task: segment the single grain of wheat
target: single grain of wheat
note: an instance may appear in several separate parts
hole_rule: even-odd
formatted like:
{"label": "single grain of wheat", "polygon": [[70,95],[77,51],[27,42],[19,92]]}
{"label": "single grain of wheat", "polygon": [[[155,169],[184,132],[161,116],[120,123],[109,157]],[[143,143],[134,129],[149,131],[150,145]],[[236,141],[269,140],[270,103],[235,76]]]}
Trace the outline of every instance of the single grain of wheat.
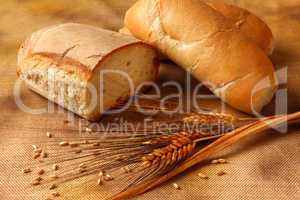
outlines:
{"label": "single grain of wheat", "polygon": [[50,175],[50,179],[54,180],[59,178],[58,175],[53,174],[55,175]]}
{"label": "single grain of wheat", "polygon": [[177,183],[173,183],[173,187],[178,190],[182,189],[181,188]]}
{"label": "single grain of wheat", "polygon": [[40,169],[38,172],[39,175],[42,175],[46,172],[45,171],[44,169]]}
{"label": "single grain of wheat", "polygon": [[40,184],[40,181],[36,180],[34,180],[31,184],[34,186],[36,186]]}
{"label": "single grain of wheat", "polygon": [[86,132],[92,132],[92,129],[91,129],[87,127],[85,129]]}
{"label": "single grain of wheat", "polygon": [[113,179],[113,177],[111,175],[107,174],[104,176],[104,180],[107,181],[112,181]]}
{"label": "single grain of wheat", "polygon": [[210,178],[206,175],[202,173],[198,173],[198,176],[203,179],[207,179]]}
{"label": "single grain of wheat", "polygon": [[43,180],[42,177],[36,177],[38,178],[34,179],[34,181],[38,181],[41,182]]}
{"label": "single grain of wheat", "polygon": [[65,141],[63,141],[59,143],[59,146],[63,146],[62,147],[70,145],[69,144],[69,143]]}
{"label": "single grain of wheat", "polygon": [[44,151],[41,153],[41,157],[43,158],[47,158],[48,157],[48,153]]}
{"label": "single grain of wheat", "polygon": [[219,161],[215,159],[211,161],[211,164],[217,164],[218,162]]}
{"label": "single grain of wheat", "polygon": [[81,163],[79,166],[79,168],[86,168],[87,167],[85,163]]}
{"label": "single grain of wheat", "polygon": [[122,168],[125,173],[129,173],[133,171],[128,167],[126,166]]}
{"label": "single grain of wheat", "polygon": [[217,174],[218,176],[222,176],[226,174],[227,173],[223,171],[219,171]]}
{"label": "single grain of wheat", "polygon": [[46,132],[46,136],[49,138],[52,138],[52,134],[50,132]]}
{"label": "single grain of wheat", "polygon": [[103,185],[103,183],[102,178],[98,178],[97,183],[99,185]]}
{"label": "single grain of wheat", "polygon": [[56,184],[52,184],[49,188],[51,190],[58,188],[57,187],[57,185]]}
{"label": "single grain of wheat", "polygon": [[52,192],[51,194],[53,195],[51,196],[58,197],[61,195],[57,192]]}
{"label": "single grain of wheat", "polygon": [[33,171],[29,168],[25,168],[27,169],[23,169],[22,172],[25,174],[27,174]]}
{"label": "single grain of wheat", "polygon": [[53,170],[55,171],[59,170],[59,165],[55,164],[53,164],[52,167]]}
{"label": "single grain of wheat", "polygon": [[99,177],[103,177],[105,173],[103,172],[105,171],[100,171],[98,175]]}
{"label": "single grain of wheat", "polygon": [[223,164],[228,162],[224,159],[220,158],[219,160],[218,158],[218,163]]}
{"label": "single grain of wheat", "polygon": [[32,145],[32,146],[34,150],[38,149],[37,145]]}
{"label": "single grain of wheat", "polygon": [[34,154],[33,158],[36,159],[40,157],[42,155],[39,153],[35,153],[37,154]]}

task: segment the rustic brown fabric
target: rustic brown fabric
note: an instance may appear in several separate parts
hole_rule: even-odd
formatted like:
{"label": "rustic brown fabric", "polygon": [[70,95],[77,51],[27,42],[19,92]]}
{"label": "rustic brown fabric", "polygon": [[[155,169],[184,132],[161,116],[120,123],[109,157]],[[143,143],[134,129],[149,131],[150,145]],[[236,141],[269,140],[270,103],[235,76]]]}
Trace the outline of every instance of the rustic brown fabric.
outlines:
{"label": "rustic brown fabric", "polygon": [[[69,21],[73,21],[91,24],[115,30],[122,26],[122,18],[125,11],[134,1],[114,0],[92,0],[88,1],[74,0],[55,1],[51,0],[36,1],[32,0],[24,1],[10,0],[12,1],[1,1],[0,12],[0,132],[0,200],[37,200],[46,199],[50,193],[49,189],[44,186],[33,188],[28,184],[37,176],[35,172],[30,175],[23,175],[21,169],[32,166],[32,149],[31,144],[45,140],[45,132],[49,131],[56,134],[66,134],[70,127],[62,121],[67,118],[67,113],[61,113],[33,115],[22,112],[14,103],[13,91],[14,83],[17,78],[15,74],[16,64],[16,52],[21,42],[32,32],[47,25]],[[228,164],[216,165],[209,164],[209,160],[198,165],[160,187],[136,198],[141,200],[154,199],[162,200],[181,199],[187,200],[206,199],[283,199],[292,200],[300,198],[299,190],[300,186],[299,132],[296,128],[290,129],[289,134],[270,132],[249,138],[215,156],[226,158],[229,162]],[[295,0],[240,0],[235,2],[256,12],[266,20],[271,26],[276,35],[277,47],[272,58],[275,64],[280,66],[289,65],[289,106],[293,112],[299,110],[299,70],[300,56],[299,39],[300,25],[299,10],[300,2]],[[59,186],[58,190],[62,195],[62,199],[71,199],[88,200],[103,199],[109,195],[107,186],[99,188],[93,183],[85,183],[85,179]],[[26,104],[37,108],[46,107],[48,102],[27,89],[23,89],[21,95]],[[182,72],[174,66],[165,67],[161,75],[161,80],[177,79],[183,82]],[[215,109],[219,107],[219,101],[204,101],[201,105]],[[196,175],[201,172],[209,176],[208,180],[201,179]],[[175,182],[183,189],[178,191],[171,185]],[[219,171],[227,172],[224,176],[216,176]],[[231,113],[240,114],[229,109]]]}
{"label": "rustic brown fabric", "polygon": [[[205,198],[210,199],[299,199],[299,172],[300,168],[299,163],[299,132],[292,128],[289,134],[283,134],[274,132],[264,133],[254,137],[250,137],[236,145],[211,158],[227,158],[228,164],[210,164],[209,160],[194,167],[183,174],[173,179],[162,186],[137,198],[138,199],[184,199],[188,200]],[[36,176],[37,169],[31,168],[36,171],[29,175],[23,175],[21,169],[28,167],[33,166],[32,157],[32,149],[31,144],[39,144],[39,141],[45,141],[45,129],[57,135],[61,132],[54,129],[57,127],[64,127],[65,131],[69,128],[55,117],[49,118],[41,118],[32,116],[22,120],[22,127],[20,123],[13,126],[2,126],[0,163],[0,191],[1,199],[42,199],[47,197],[50,193],[49,189],[45,186],[37,187],[33,188],[29,185]],[[58,190],[63,196],[64,199],[80,199],[84,200],[91,199],[103,199],[110,194],[111,188],[107,186],[100,187],[96,186],[95,182],[84,182],[87,180],[77,180],[60,186]],[[210,176],[207,180],[200,178],[196,175],[200,172]],[[175,181],[182,189],[177,191],[172,185]],[[31,124],[33,119],[40,124],[33,128]],[[221,171],[227,172],[222,177],[216,174]],[[8,120],[2,120],[7,124],[12,125]]]}

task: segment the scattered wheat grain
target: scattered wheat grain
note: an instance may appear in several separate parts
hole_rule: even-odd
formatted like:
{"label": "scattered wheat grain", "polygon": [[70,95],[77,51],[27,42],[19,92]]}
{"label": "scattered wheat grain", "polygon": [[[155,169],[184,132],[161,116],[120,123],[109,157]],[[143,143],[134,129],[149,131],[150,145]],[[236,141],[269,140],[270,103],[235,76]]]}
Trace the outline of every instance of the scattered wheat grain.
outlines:
{"label": "scattered wheat grain", "polygon": [[58,197],[61,195],[57,192],[52,192],[51,194],[53,195],[51,196]]}
{"label": "scattered wheat grain", "polygon": [[125,173],[129,173],[133,171],[128,167],[126,166],[122,168]]}
{"label": "scattered wheat grain", "polygon": [[202,173],[198,173],[198,176],[203,179],[207,179],[210,178],[206,175]]}
{"label": "scattered wheat grain", "polygon": [[45,171],[44,169],[40,169],[38,172],[39,175],[42,175],[46,172]]}
{"label": "scattered wheat grain", "polygon": [[182,189],[181,188],[177,183],[173,183],[173,187],[178,190]]}
{"label": "scattered wheat grain", "polygon": [[32,146],[34,150],[38,149],[37,145],[32,145]]}
{"label": "scattered wheat grain", "polygon": [[34,181],[38,181],[41,182],[43,180],[42,177],[38,177],[34,179]]}
{"label": "scattered wheat grain", "polygon": [[107,181],[112,181],[113,179],[113,177],[111,175],[107,174],[104,176],[104,180]]}
{"label": "scattered wheat grain", "polygon": [[40,157],[42,155],[39,153],[35,153],[37,154],[34,154],[33,158],[36,159]]}
{"label": "scattered wheat grain", "polygon": [[68,142],[64,141],[62,142],[61,143],[60,141],[59,146],[65,147],[63,146],[68,146],[70,144]]}
{"label": "scattered wheat grain", "polygon": [[222,158],[221,158],[219,160],[218,158],[218,163],[223,164],[228,162],[224,159]]}
{"label": "scattered wheat grain", "polygon": [[57,187],[57,185],[56,184],[52,184],[49,188],[51,190],[58,188]]}
{"label": "scattered wheat grain", "polygon": [[222,171],[221,171],[217,173],[218,176],[222,176],[226,174],[226,172]]}
{"label": "scattered wheat grain", "polygon": [[41,157],[43,158],[47,158],[48,157],[48,153],[44,151],[41,153]]}
{"label": "scattered wheat grain", "polygon": [[218,162],[219,161],[215,159],[211,161],[211,164],[217,164]]}
{"label": "scattered wheat grain", "polygon": [[40,184],[40,181],[36,180],[34,180],[31,184],[31,185],[36,186]]}
{"label": "scattered wheat grain", "polygon": [[87,127],[85,129],[86,132],[92,132],[92,129],[91,129]]}
{"label": "scattered wheat grain", "polygon": [[55,171],[59,170],[59,165],[55,164],[53,164],[52,167],[53,170]]}
{"label": "scattered wheat grain", "polygon": [[79,168],[86,168],[87,167],[85,163],[81,163],[79,166]]}
{"label": "scattered wheat grain", "polygon": [[52,138],[52,134],[50,132],[46,132],[46,136],[49,138]]}
{"label": "scattered wheat grain", "polygon": [[50,175],[50,179],[54,180],[59,178],[58,175],[53,174],[55,175]]}
{"label": "scattered wheat grain", "polygon": [[99,185],[103,185],[103,183],[102,178],[98,178],[97,183]]}
{"label": "scattered wheat grain", "polygon": [[25,168],[27,169],[23,169],[22,172],[25,174],[27,174],[33,171],[29,168]]}

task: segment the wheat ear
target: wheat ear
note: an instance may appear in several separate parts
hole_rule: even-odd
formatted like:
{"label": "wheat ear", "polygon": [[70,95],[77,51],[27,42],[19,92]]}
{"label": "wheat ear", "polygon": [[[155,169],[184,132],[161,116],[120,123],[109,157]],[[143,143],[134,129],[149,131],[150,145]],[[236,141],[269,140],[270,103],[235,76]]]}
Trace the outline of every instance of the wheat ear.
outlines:
{"label": "wheat ear", "polygon": [[273,117],[264,119],[265,120],[255,122],[251,124],[241,127],[229,133],[228,133],[209,145],[193,155],[176,168],[164,175],[145,182],[134,187],[128,189],[112,197],[111,200],[122,200],[130,198],[143,193],[159,185],[177,175],[181,173],[187,169],[204,160],[210,156],[231,145],[236,143],[242,139],[248,136],[264,132],[265,131],[271,129],[275,126],[277,127],[285,123],[299,123],[300,117],[300,112],[289,114],[289,115]]}
{"label": "wheat ear", "polygon": [[164,167],[171,165],[172,165],[177,162],[177,163],[187,158],[194,150],[196,146],[197,142],[207,140],[213,139],[221,137],[221,135],[214,135],[202,133],[198,133],[190,134],[185,132],[181,132],[167,137],[165,136],[145,142],[145,144],[155,144],[161,142],[158,140],[164,140],[170,143],[164,147],[156,149],[153,152],[146,155],[142,157],[143,162],[141,166],[152,166],[153,164],[160,163],[162,162]]}
{"label": "wheat ear", "polygon": [[206,141],[218,138],[223,135],[215,135],[207,133],[196,132],[191,134],[187,132],[180,132],[175,134],[167,136],[163,136],[156,138],[150,140],[143,143],[145,145],[154,146],[159,145],[160,147],[152,149],[152,152],[145,155],[141,158],[140,167],[139,167],[133,171],[137,172],[142,172],[140,176],[126,188],[133,187],[140,183],[150,179],[161,175],[173,170],[174,167],[181,163],[189,157],[195,152],[195,148],[197,144],[201,141]]}

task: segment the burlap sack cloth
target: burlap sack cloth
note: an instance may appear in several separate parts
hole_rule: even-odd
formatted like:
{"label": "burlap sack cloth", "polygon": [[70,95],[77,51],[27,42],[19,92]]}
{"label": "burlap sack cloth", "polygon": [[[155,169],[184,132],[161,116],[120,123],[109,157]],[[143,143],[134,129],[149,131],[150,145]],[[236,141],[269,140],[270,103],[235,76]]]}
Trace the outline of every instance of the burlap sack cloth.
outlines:
{"label": "burlap sack cloth", "polygon": [[[124,12],[134,1],[123,1],[116,0],[98,1],[94,0],[86,1],[73,0],[67,1],[21,1],[13,0],[9,1],[1,1],[0,12],[0,89],[0,200],[33,199],[45,199],[50,193],[48,188],[44,187],[33,188],[29,185],[34,175],[24,176],[21,170],[32,162],[32,149],[31,144],[45,137],[45,132],[50,131],[56,133],[62,133],[69,128],[63,121],[66,117],[66,113],[43,114],[35,115],[24,113],[16,106],[12,92],[16,78],[15,72],[16,64],[16,51],[21,41],[33,31],[50,24],[68,21],[74,21],[92,24],[115,30],[121,27]],[[156,189],[136,198],[137,199],[184,199],[188,200],[205,199],[300,199],[299,189],[300,185],[299,174],[300,169],[299,162],[299,131],[294,127],[286,134],[271,132],[266,133],[249,138],[215,156],[226,158],[230,163],[222,165],[211,165],[208,160],[193,168]],[[246,0],[233,2],[248,8],[264,18],[271,26],[275,34],[277,44],[275,52],[272,58],[274,63],[279,66],[289,65],[288,71],[289,107],[290,111],[296,111],[299,106],[299,87],[300,42],[300,2],[296,0]],[[66,186],[61,187],[57,190],[63,195],[60,199],[78,199],[87,200],[102,199],[107,196],[105,188],[96,187],[95,184],[84,184],[80,181],[70,183]],[[47,101],[25,88],[22,93],[22,98],[26,104],[38,108],[47,106]],[[218,107],[218,101],[204,101],[202,105],[214,109]],[[171,70],[166,72],[162,72],[161,81],[170,78]],[[201,179],[196,175],[201,172],[209,176],[208,180]],[[171,185],[175,182],[181,186],[182,190],[177,190]],[[227,175],[221,176],[215,175],[220,171],[224,171]],[[182,81],[181,75],[175,77]]]}

